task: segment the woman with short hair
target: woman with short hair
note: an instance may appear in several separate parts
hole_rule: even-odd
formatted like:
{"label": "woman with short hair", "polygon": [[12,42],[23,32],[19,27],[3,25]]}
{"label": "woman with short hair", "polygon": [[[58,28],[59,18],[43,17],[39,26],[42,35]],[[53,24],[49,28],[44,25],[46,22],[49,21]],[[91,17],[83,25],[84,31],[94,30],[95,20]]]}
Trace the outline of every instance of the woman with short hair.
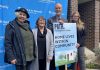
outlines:
{"label": "woman with short hair", "polygon": [[36,52],[37,50],[37,55],[35,55],[39,58],[37,58],[37,62],[39,66],[39,68],[38,66],[39,70],[47,70],[48,66],[49,65],[51,60],[52,60],[53,54],[53,48],[54,50],[53,46],[54,48],[53,43],[53,36],[51,30],[50,31],[47,27],[46,29],[46,21],[44,17],[42,16],[41,16],[37,19],[36,24],[36,28],[32,30],[33,32],[36,44],[36,50],[37,48]]}
{"label": "woman with short hair", "polygon": [[35,46],[34,37],[32,31],[30,27],[30,24],[28,20],[29,16],[29,15],[26,9],[24,8],[20,8],[15,10],[16,18],[8,23],[5,30],[5,42],[4,40],[5,44],[5,62],[9,63],[10,64],[15,64],[16,68],[16,70],[34,70],[34,68],[32,68],[33,61],[34,61],[36,57],[35,56]]}

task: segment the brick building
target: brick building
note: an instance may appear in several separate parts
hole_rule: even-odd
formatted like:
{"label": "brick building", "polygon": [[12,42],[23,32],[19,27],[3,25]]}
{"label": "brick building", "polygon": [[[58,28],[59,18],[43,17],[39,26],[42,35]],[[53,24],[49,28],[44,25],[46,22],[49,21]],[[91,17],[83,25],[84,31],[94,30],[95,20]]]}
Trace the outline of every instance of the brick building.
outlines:
{"label": "brick building", "polygon": [[100,0],[68,0],[69,3],[67,4],[69,5],[68,10],[68,15],[70,20],[70,17],[73,12],[78,10],[80,13],[82,21],[85,23],[87,36],[86,37],[86,47],[91,48],[89,49],[93,49],[95,47],[99,46],[100,40],[100,36],[99,38],[100,34]]}

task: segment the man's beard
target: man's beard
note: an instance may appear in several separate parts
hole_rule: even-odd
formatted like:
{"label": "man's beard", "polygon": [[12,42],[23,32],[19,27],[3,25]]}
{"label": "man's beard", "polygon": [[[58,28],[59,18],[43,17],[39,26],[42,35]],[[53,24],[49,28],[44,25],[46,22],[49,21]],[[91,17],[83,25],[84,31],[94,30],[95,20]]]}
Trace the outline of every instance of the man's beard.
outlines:
{"label": "man's beard", "polygon": [[55,12],[57,13],[55,14],[60,16],[61,14],[61,12]]}

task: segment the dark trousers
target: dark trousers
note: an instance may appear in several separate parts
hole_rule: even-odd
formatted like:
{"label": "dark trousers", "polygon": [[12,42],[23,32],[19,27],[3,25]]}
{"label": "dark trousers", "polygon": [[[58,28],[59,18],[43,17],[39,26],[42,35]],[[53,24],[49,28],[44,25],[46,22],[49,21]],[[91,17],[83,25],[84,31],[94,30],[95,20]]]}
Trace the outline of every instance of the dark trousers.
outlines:
{"label": "dark trousers", "polygon": [[[55,59],[53,55],[53,58],[50,63],[50,70],[56,70],[55,63]],[[59,66],[59,70],[65,70],[65,65],[61,65],[63,66]]]}
{"label": "dark trousers", "polygon": [[[78,62],[80,69],[81,70],[86,70],[85,67],[86,69],[85,62],[84,51],[84,47],[79,47],[78,50]],[[77,64],[78,63],[73,63],[72,66],[72,70],[78,70],[76,68]]]}
{"label": "dark trousers", "polygon": [[78,61],[80,69],[81,70],[86,70],[85,62],[84,51],[84,47],[79,47],[78,50]]}
{"label": "dark trousers", "polygon": [[72,63],[70,69],[75,70],[77,70],[76,66],[77,68],[77,62],[74,63]]}
{"label": "dark trousers", "polygon": [[31,69],[32,63],[32,61],[27,61],[26,66],[20,65],[16,65],[16,70],[33,70]]}
{"label": "dark trousers", "polygon": [[46,59],[39,59],[39,70],[46,70]]}

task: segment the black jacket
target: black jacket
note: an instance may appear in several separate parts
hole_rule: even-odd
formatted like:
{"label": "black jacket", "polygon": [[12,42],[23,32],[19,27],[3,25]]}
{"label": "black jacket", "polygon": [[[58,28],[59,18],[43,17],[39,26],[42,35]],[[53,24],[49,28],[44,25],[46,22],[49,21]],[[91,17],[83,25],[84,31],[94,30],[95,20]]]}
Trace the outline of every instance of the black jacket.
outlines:
{"label": "black jacket", "polygon": [[[47,28],[51,30],[54,35],[53,28],[53,23],[56,22],[57,22],[57,20],[56,16],[52,16],[54,17],[49,18],[47,22]],[[63,20],[64,22],[68,22],[66,21],[65,20],[65,19],[61,17],[60,19],[59,17],[59,20]]]}
{"label": "black jacket", "polygon": [[[77,43],[81,44],[80,45],[80,47],[84,47],[85,45],[86,32],[85,26],[83,29],[79,29],[77,26]],[[75,23],[73,20],[69,22],[74,23]]]}
{"label": "black jacket", "polygon": [[[26,65],[25,52],[25,50],[23,40],[20,29],[19,28],[18,23],[15,18],[13,21],[9,22],[9,24],[7,24],[5,31],[5,39],[4,43],[5,47],[5,62],[10,63],[12,63],[10,62],[14,59],[18,60],[17,61],[16,65]],[[32,32],[30,28],[29,28],[31,32]],[[33,48],[34,52],[35,52],[35,51]],[[27,22],[29,23],[28,20]],[[35,55],[34,53],[33,56]]]}
{"label": "black jacket", "polygon": [[84,29],[79,30],[77,27],[77,41],[80,45],[80,47],[84,47],[85,46],[85,42],[86,30]]}

